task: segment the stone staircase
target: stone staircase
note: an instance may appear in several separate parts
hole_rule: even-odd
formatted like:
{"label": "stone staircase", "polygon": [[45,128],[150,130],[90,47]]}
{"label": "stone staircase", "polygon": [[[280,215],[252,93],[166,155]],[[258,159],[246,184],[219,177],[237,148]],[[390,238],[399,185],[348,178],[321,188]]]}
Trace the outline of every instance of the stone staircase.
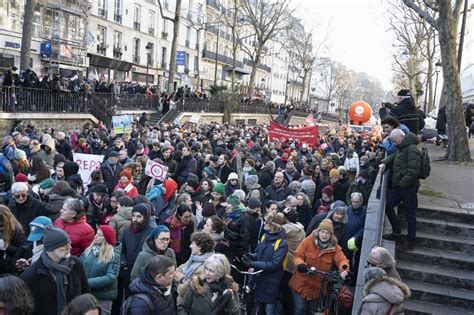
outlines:
{"label": "stone staircase", "polygon": [[419,206],[417,213],[417,239],[415,249],[407,251],[396,249],[397,268],[403,280],[410,288],[413,296],[406,302],[406,314],[429,314],[440,315],[451,314],[461,315],[474,314],[474,212],[462,209],[443,208],[431,206],[427,207]]}
{"label": "stone staircase", "polygon": [[150,114],[148,116],[148,124],[152,126],[155,126],[160,120],[163,116],[161,112],[160,111],[156,111],[158,112]]}

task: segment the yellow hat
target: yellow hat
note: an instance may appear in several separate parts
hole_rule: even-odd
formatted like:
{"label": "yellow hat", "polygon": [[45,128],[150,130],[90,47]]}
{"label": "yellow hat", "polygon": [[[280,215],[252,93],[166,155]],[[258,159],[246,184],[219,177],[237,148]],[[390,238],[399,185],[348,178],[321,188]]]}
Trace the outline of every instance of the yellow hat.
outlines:
{"label": "yellow hat", "polygon": [[320,230],[324,230],[328,231],[332,234],[334,234],[333,225],[332,221],[329,219],[324,219],[319,225],[317,229],[316,228],[316,232],[319,232]]}

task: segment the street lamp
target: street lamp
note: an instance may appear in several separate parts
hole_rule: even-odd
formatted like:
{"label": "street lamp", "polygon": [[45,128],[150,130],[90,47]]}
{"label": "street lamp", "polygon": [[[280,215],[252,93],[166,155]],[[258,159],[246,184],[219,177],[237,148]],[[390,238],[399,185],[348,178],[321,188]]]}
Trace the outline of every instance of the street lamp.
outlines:
{"label": "street lamp", "polygon": [[436,75],[435,86],[433,102],[433,104],[436,108],[436,97],[437,93],[438,77],[440,70],[442,65],[440,61],[438,60],[435,65],[436,69],[435,71]]}
{"label": "street lamp", "polygon": [[145,48],[146,48],[147,59],[146,68],[146,85],[148,88],[148,85],[149,69],[151,58],[151,49],[153,48],[153,44],[149,42],[148,43]]}

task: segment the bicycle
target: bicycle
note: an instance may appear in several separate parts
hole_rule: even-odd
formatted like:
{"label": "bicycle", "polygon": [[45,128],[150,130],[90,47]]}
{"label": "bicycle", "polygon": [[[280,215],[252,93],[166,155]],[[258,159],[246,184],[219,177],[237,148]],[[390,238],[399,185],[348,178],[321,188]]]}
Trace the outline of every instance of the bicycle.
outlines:
{"label": "bicycle", "polygon": [[[311,275],[318,275],[322,277],[321,283],[319,301],[317,308],[317,312],[323,312],[326,314],[337,315],[339,312],[338,296],[343,285],[344,280],[340,274],[337,270],[326,272],[320,271],[313,267],[312,267],[304,274]],[[327,294],[325,297],[325,289],[327,289]]]}
{"label": "bicycle", "polygon": [[239,291],[239,298],[240,308],[242,312],[241,315],[255,314],[255,310],[254,305],[252,298],[253,289],[249,285],[251,277],[256,276],[263,272],[263,270],[253,271],[243,271],[234,265],[230,265],[235,271],[244,276],[244,279],[242,287]]}

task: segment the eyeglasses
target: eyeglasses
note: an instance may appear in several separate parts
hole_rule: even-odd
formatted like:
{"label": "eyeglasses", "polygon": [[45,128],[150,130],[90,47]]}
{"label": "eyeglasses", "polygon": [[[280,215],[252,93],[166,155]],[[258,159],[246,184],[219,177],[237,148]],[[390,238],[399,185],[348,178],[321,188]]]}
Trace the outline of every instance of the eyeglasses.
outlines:
{"label": "eyeglasses", "polygon": [[27,198],[28,194],[26,193],[22,193],[18,194],[14,194],[14,198],[17,199],[23,199]]}
{"label": "eyeglasses", "polygon": [[169,242],[170,240],[170,238],[157,238],[158,241],[163,242]]}
{"label": "eyeglasses", "polygon": [[367,261],[366,263],[366,267],[376,267],[378,266],[370,261]]}

